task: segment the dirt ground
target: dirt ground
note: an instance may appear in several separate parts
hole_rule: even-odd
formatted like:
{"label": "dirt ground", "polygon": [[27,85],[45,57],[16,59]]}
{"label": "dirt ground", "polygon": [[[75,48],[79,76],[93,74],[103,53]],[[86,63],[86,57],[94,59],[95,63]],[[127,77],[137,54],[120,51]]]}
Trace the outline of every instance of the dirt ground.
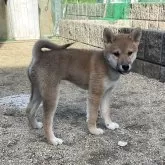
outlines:
{"label": "dirt ground", "polygon": [[[112,119],[120,125],[119,129],[114,131],[106,129],[101,118],[98,121],[98,126],[104,129],[105,133],[103,135],[95,136],[88,133],[86,122],[86,92],[67,82],[62,82],[61,87],[61,97],[58,106],[57,112],[54,121],[54,131],[57,137],[61,138],[65,141],[62,145],[54,146],[47,143],[43,133],[43,129],[39,130],[30,129],[25,114],[25,110],[11,105],[1,104],[0,107],[0,165],[165,165],[165,84],[158,82],[157,80],[149,79],[138,74],[132,73],[128,75],[122,76],[117,88],[112,93],[111,103]],[[33,41],[26,42],[6,43],[0,46],[0,98],[18,94],[29,94],[30,88],[26,73],[26,69],[31,59],[31,50],[34,43]],[[128,146],[122,147],[118,146],[118,141],[124,141],[128,142]],[[78,43],[72,46],[79,47],[90,48],[88,46]],[[38,116],[39,120],[42,120],[42,112]],[[57,44],[65,41],[57,40]]]}

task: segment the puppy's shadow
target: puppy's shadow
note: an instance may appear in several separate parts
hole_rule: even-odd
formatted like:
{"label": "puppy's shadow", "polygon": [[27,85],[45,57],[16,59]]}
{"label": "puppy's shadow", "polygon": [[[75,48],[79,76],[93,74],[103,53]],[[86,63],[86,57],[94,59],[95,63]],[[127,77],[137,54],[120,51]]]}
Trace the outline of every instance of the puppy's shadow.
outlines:
{"label": "puppy's shadow", "polygon": [[[79,105],[74,106],[70,105],[61,105],[57,108],[56,119],[65,121],[73,126],[78,126],[85,125],[87,124],[86,119],[87,119],[86,116],[86,111],[85,106],[81,107],[83,106],[77,106]],[[102,128],[104,128],[105,127],[103,121],[100,117],[100,115],[98,116],[97,125]]]}
{"label": "puppy's shadow", "polygon": [[59,105],[57,109],[56,116],[57,119],[60,120],[66,121],[71,124],[76,124],[80,123],[79,124],[85,121],[86,121],[86,112],[84,108],[77,105],[76,106],[70,105]]}

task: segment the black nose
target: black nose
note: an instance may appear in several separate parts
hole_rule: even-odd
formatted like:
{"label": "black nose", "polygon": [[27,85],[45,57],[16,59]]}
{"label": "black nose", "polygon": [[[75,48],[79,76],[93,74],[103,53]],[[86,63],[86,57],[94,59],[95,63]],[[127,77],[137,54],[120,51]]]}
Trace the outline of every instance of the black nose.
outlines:
{"label": "black nose", "polygon": [[129,65],[122,65],[122,67],[124,71],[128,71],[129,69]]}

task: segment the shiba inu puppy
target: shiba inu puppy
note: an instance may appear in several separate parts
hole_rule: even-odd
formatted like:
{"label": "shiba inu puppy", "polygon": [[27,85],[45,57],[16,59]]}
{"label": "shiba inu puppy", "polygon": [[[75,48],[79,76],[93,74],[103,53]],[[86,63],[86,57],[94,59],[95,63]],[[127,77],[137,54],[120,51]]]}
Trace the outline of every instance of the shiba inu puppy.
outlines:
{"label": "shiba inu puppy", "polygon": [[[62,144],[63,141],[55,136],[53,130],[53,119],[56,109],[58,101],[58,97],[59,85],[61,80],[67,80],[75,84],[81,88],[88,90],[87,107],[87,123],[89,132],[96,135],[103,134],[103,130],[97,127],[96,123],[99,109],[103,118],[105,122],[106,128],[114,130],[120,126],[116,123],[112,122],[110,117],[109,100],[109,96],[111,92],[119,78],[121,74],[125,74],[130,72],[133,63],[136,58],[136,56],[142,32],[139,28],[135,29],[128,34],[121,34],[115,35],[109,28],[105,28],[103,33],[103,37],[105,48],[102,50],[94,50],[72,49],[74,48],[66,49],[72,44],[68,44],[60,46],[45,40],[40,40],[35,43],[33,50],[33,54],[32,61],[28,69],[28,73],[29,79],[31,83],[31,98],[26,110],[30,125],[34,128],[40,128],[44,127],[45,134],[48,142],[55,145]],[[44,120],[43,124],[36,120],[36,113],[39,106],[41,102],[43,102],[44,116]],[[42,48],[47,48],[51,51],[43,51]]]}

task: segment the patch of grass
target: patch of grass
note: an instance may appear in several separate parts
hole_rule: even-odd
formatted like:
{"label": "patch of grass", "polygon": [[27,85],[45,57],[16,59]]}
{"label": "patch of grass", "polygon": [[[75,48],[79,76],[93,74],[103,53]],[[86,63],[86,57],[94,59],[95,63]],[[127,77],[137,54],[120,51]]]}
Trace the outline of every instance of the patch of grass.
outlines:
{"label": "patch of grass", "polygon": [[0,39],[0,42],[6,42],[17,41],[15,39]]}

